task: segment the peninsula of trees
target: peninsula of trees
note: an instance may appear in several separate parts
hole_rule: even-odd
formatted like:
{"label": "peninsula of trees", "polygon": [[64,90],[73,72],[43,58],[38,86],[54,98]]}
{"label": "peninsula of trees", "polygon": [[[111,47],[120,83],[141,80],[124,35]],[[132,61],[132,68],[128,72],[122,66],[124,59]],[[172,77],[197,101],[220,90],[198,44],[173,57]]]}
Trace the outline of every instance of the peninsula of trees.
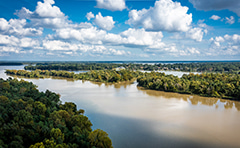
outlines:
{"label": "peninsula of trees", "polygon": [[91,127],[92,124],[87,117],[83,115],[84,110],[78,110],[75,104],[71,102],[66,102],[62,105],[59,99],[60,95],[46,90],[46,92],[39,92],[36,86],[30,82],[9,78],[6,80],[0,79],[0,147],[7,148],[23,148],[27,147],[34,148],[78,148],[87,147],[112,148],[112,143],[107,133],[99,129],[93,131]]}

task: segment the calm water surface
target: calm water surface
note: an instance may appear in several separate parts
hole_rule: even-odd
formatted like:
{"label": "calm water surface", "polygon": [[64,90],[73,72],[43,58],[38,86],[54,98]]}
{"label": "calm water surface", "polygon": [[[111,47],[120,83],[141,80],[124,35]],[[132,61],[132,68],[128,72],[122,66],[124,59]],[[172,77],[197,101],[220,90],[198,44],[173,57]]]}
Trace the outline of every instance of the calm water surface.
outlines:
{"label": "calm water surface", "polygon": [[[109,85],[97,83],[93,83],[88,81],[75,81],[71,80],[47,78],[48,79],[28,79],[24,78],[24,80],[30,81],[37,85],[40,91],[44,91],[48,89],[57,93],[61,94],[61,98],[62,102],[72,102],[76,103],[78,107],[85,110],[87,115],[93,124],[93,129],[100,128],[108,132],[115,148],[156,147],[240,147],[240,102],[223,100],[214,98],[209,98],[196,96],[162,92],[158,91],[147,90],[137,87],[137,83],[126,83],[113,85]],[[5,79],[9,76],[4,75],[4,69],[23,69],[23,66],[14,66],[6,67],[0,66],[0,77]]]}

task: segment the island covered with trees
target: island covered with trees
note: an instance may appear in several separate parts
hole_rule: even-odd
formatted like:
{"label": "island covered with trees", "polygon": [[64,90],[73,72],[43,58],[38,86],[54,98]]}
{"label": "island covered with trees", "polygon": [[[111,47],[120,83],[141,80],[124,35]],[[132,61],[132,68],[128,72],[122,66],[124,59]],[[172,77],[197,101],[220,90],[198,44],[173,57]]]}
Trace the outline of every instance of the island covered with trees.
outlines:
{"label": "island covered with trees", "polygon": [[42,78],[50,76],[53,76],[66,78],[70,78],[82,80],[86,80],[98,82],[117,83],[117,82],[130,81],[138,77],[138,76],[143,74],[143,73],[138,71],[120,70],[94,70],[87,72],[76,74],[73,72],[63,71],[49,70],[51,71],[45,70],[38,70],[38,69],[33,71],[19,70],[6,70],[6,73],[11,75],[15,75],[22,76],[30,78]]}
{"label": "island covered with trees", "polygon": [[38,69],[43,70],[61,70],[70,71],[91,70],[103,70],[122,69],[135,70],[154,71],[169,70],[174,71],[195,72],[206,72],[227,73],[239,73],[240,71],[240,62],[194,62],[188,63],[190,62],[184,63],[137,63],[132,62],[126,63],[102,63],[74,62],[75,63],[68,62],[64,63],[60,62],[54,63],[49,62],[51,63],[45,62],[47,63],[42,63],[28,64],[30,65],[24,67],[26,71],[27,70],[34,70]]}
{"label": "island covered with trees", "polygon": [[214,97],[226,99],[240,100],[240,75],[238,74],[229,74],[209,73],[195,74],[195,75],[191,73],[189,75],[185,74],[180,78],[176,76],[170,75],[165,75],[165,73],[164,73],[150,72],[152,73],[147,73],[143,76],[138,77],[137,81],[139,86],[149,89],[157,90],[162,91],[174,92],[188,94],[196,94],[201,96],[210,97]]}
{"label": "island covered with trees", "polygon": [[92,131],[92,124],[88,118],[84,115],[84,110],[78,110],[75,104],[71,102],[65,102],[63,105],[59,99],[60,95],[47,90],[44,92],[39,92],[36,85],[30,82],[10,78],[6,80],[0,79],[0,147],[7,148],[22,148],[26,147],[35,148],[70,148],[93,147],[106,148],[112,147],[112,143],[107,133],[99,129]]}

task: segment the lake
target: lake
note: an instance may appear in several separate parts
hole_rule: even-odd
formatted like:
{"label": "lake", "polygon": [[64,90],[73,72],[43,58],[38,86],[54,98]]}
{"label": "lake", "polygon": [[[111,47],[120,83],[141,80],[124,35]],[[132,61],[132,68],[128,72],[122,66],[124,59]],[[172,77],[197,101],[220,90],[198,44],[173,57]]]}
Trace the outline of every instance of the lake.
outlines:
{"label": "lake", "polygon": [[[201,97],[194,95],[188,95],[150,90],[146,90],[137,86],[137,82],[111,85],[78,80],[49,78],[43,79],[32,79],[22,78],[25,80],[30,81],[37,85],[40,91],[44,91],[48,89],[54,92],[61,94],[61,102],[72,102],[76,103],[78,107],[85,110],[85,114],[90,119],[93,124],[93,129],[100,128],[107,132],[112,140],[114,148],[144,148],[149,147],[153,148],[160,147],[216,147],[240,147],[240,103],[235,101],[225,100],[213,98]],[[8,76],[4,73],[5,69],[23,69],[23,66],[0,66],[0,77],[6,79]]]}

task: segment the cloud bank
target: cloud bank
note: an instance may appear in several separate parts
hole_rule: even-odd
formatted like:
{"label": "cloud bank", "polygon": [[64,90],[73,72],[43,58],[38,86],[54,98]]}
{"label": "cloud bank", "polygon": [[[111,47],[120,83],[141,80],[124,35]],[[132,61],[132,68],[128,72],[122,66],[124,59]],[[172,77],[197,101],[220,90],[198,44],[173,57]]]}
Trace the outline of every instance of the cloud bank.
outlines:
{"label": "cloud bank", "polygon": [[201,10],[209,11],[212,10],[222,10],[227,9],[233,12],[235,12],[240,18],[240,1],[238,0],[189,0],[193,5],[196,9]]}

